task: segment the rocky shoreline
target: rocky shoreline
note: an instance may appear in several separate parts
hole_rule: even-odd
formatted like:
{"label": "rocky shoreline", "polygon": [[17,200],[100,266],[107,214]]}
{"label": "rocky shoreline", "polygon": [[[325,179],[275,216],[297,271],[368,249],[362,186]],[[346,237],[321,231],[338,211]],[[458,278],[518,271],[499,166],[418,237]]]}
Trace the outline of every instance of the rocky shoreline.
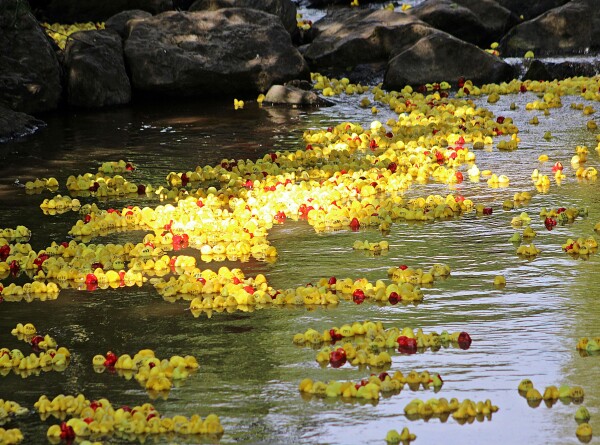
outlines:
{"label": "rocky shoreline", "polygon": [[[241,0],[201,0],[193,1],[149,0],[92,1],[54,0],[48,1],[0,0],[0,141],[29,134],[45,124],[32,116],[63,108],[79,107],[88,109],[127,104],[141,95],[164,98],[201,98],[218,95],[230,97],[253,97],[285,82],[309,80],[310,71],[348,76],[354,82],[368,83],[376,75],[383,76],[383,87],[389,90],[446,81],[454,85],[461,76],[479,84],[507,81],[518,76],[517,70],[488,48],[494,42],[499,42],[497,49],[502,57],[522,57],[530,50],[538,57],[596,54],[600,51],[600,13],[595,0],[547,0],[532,2],[509,0],[427,0],[406,11],[397,11],[383,4],[354,8],[346,4],[335,7],[317,0],[311,0],[309,7],[328,7],[327,14],[309,28],[298,28],[296,21],[297,6],[290,0],[259,0],[251,3]],[[524,79],[547,80],[598,74],[598,61],[551,63],[534,60],[525,74]],[[59,50],[40,25],[42,21],[72,22],[105,21],[105,29],[77,32],[70,36],[64,51]],[[267,102],[322,105],[326,103],[302,89],[278,87],[267,96]]]}

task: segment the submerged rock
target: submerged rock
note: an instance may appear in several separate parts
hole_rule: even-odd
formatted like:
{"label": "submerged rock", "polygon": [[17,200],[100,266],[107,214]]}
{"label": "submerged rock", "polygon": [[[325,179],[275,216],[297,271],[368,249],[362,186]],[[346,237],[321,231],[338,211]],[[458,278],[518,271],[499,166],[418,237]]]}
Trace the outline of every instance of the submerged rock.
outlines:
{"label": "submerged rock", "polygon": [[276,16],[258,10],[246,8],[228,8],[215,11],[189,12],[168,12],[146,19],[133,21],[130,34],[125,43],[125,55],[134,88],[142,91],[182,96],[207,96],[212,95],[266,92],[271,85],[294,79],[307,79],[309,75],[308,64],[293,45],[289,34]]}
{"label": "submerged rock", "polygon": [[61,97],[60,65],[48,37],[28,8],[25,2],[18,0],[0,0],[0,103],[14,110],[30,113],[35,113],[51,110],[57,107]]}
{"label": "submerged rock", "polygon": [[109,105],[127,104],[131,98],[131,86],[125,69],[122,44],[122,40],[116,32],[109,30],[100,30],[98,31],[85,31],[74,33],[68,43],[65,50],[65,66],[67,73],[67,93],[68,103],[75,106],[91,108]]}
{"label": "submerged rock", "polygon": [[0,105],[0,143],[6,142],[9,139],[21,137],[32,134],[37,130],[47,125],[42,121],[34,117],[27,114],[11,110]]}
{"label": "submerged rock", "polygon": [[533,51],[536,56],[561,55],[579,54],[600,49],[600,10],[597,0],[573,0],[563,6],[553,9],[534,19],[523,23],[510,30],[500,43],[500,51],[503,56],[514,56],[521,57],[528,51]]}
{"label": "submerged rock", "polygon": [[266,94],[263,103],[270,104],[301,106],[312,107],[329,106],[333,105],[333,103],[320,97],[320,96],[313,91],[311,91],[289,85],[273,85]]}
{"label": "submerged rock", "polygon": [[495,83],[510,80],[514,75],[513,67],[496,57],[491,55],[477,47],[438,30],[436,33],[423,38],[411,47],[399,53],[390,60],[384,80],[384,87],[388,89],[399,89],[407,85],[419,85],[444,81],[454,83],[461,77],[472,80],[474,84]]}

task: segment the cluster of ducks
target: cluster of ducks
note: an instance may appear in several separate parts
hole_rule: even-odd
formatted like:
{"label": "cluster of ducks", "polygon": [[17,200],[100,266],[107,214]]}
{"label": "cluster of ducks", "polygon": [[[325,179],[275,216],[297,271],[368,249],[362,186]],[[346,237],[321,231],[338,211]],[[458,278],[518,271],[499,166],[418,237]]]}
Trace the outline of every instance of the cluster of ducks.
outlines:
{"label": "cluster of ducks", "polygon": [[418,284],[420,285],[433,283],[435,279],[444,278],[448,277],[452,271],[447,264],[437,263],[432,265],[428,272],[424,272],[422,268],[414,268],[404,265],[402,265],[388,269],[388,277],[392,279],[393,282],[402,283]]}
{"label": "cluster of ducks", "polygon": [[[15,401],[0,399],[0,425],[1,425],[15,417],[25,415],[29,413],[27,409],[21,406]],[[18,428],[6,429],[0,426],[0,439],[0,443],[4,445],[14,445],[20,443],[24,438],[22,433]]]}
{"label": "cluster of ducks", "polygon": [[581,337],[583,338],[579,338],[576,347],[577,350],[586,354],[587,355],[600,354],[600,337],[591,338],[585,337]]}
{"label": "cluster of ducks", "polygon": [[[329,365],[334,368],[340,367],[347,363],[353,366],[368,366],[372,368],[385,368],[392,362],[389,350],[397,348],[398,352],[405,354],[413,354],[417,352],[423,352],[427,349],[437,350],[442,347],[457,346],[462,349],[468,349],[472,341],[468,333],[464,332],[449,333],[445,330],[440,334],[433,332],[426,335],[420,328],[415,331],[409,327],[401,328],[393,327],[385,330],[381,322],[364,321],[324,330],[322,334],[314,329],[309,329],[304,333],[298,333],[293,336],[293,342],[298,345],[316,346],[328,341],[331,345],[323,347],[316,353],[316,361],[323,366]],[[338,341],[342,342],[341,346],[333,346]]]}
{"label": "cluster of ducks", "polygon": [[367,320],[363,322],[355,322],[351,324],[345,324],[340,327],[333,327],[325,330],[321,333],[314,329],[310,328],[303,333],[298,333],[293,336],[293,343],[300,345],[320,345],[323,343],[334,343],[345,339],[358,338],[376,342],[380,347],[393,348],[398,347],[398,338],[403,337],[415,340],[415,344],[416,348],[436,348],[440,346],[446,347],[452,343],[458,344],[459,340],[463,340],[466,333],[462,332],[457,332],[449,333],[443,330],[441,333],[433,332],[426,334],[420,328],[415,331],[409,327],[402,328],[398,327],[385,328],[382,322],[375,322]]}
{"label": "cluster of ducks", "polygon": [[396,429],[389,430],[387,434],[385,439],[387,443],[392,445],[401,443],[408,444],[412,441],[416,440],[417,436],[409,431],[408,427],[404,427],[400,433]]}
{"label": "cluster of ducks", "polygon": [[450,415],[460,423],[472,422],[476,419],[482,421],[486,418],[490,420],[493,413],[498,412],[498,407],[492,404],[490,400],[476,402],[466,399],[461,402],[455,398],[448,400],[444,398],[437,399],[433,398],[426,401],[415,399],[410,402],[405,406],[404,411],[406,417],[410,420],[438,418],[444,423]]}
{"label": "cluster of ducks", "polygon": [[418,372],[413,370],[405,377],[400,371],[396,371],[393,375],[383,372],[378,375],[372,375],[367,379],[363,379],[359,382],[345,381],[337,381],[333,380],[326,383],[321,381],[314,381],[309,378],[303,379],[299,385],[299,392],[323,397],[334,398],[341,397],[342,400],[349,401],[355,399],[374,400],[378,400],[382,394],[398,394],[406,384],[412,391],[417,391],[421,386],[425,389],[432,387],[437,391],[443,386],[443,381],[439,374],[435,374],[431,375],[428,371]]}
{"label": "cluster of ducks", "polygon": [[52,215],[64,213],[68,211],[79,211],[81,207],[81,202],[76,198],[72,198],[69,196],[63,196],[59,194],[49,199],[45,199],[40,205],[40,207],[44,213],[48,215]]}
{"label": "cluster of ducks", "polygon": [[[520,395],[526,398],[529,405],[534,408],[538,407],[543,399],[547,407],[553,406],[559,398],[564,403],[582,403],[584,398],[584,391],[582,387],[564,385],[559,387],[553,386],[546,387],[542,395],[534,386],[533,382],[529,379],[524,379],[519,383],[518,390]],[[589,421],[591,416],[588,410],[585,406],[580,406],[575,413],[574,417],[578,425],[576,431],[576,435],[582,442],[586,443],[590,441],[593,433]],[[587,344],[587,337],[579,340],[578,345],[578,349]]]}
{"label": "cluster of ducks", "polygon": [[91,401],[81,394],[74,396],[61,394],[50,400],[46,395],[42,395],[34,405],[35,410],[41,414],[66,414],[71,418],[64,423],[51,425],[47,431],[48,438],[72,441],[76,439],[95,438],[108,438],[114,435],[133,435],[139,438],[149,435],[170,434],[174,433],[180,435],[207,435],[218,438],[222,435],[224,430],[217,415],[213,414],[208,414],[204,420],[197,413],[189,417],[178,415],[171,417],[161,415],[152,404],[148,403],[136,407],[122,406],[115,409],[107,398]]}
{"label": "cluster of ducks", "polygon": [[158,293],[169,301],[180,298],[191,299],[190,310],[195,311],[215,309],[257,306],[280,305],[337,305],[341,299],[350,300],[359,305],[367,299],[396,305],[399,301],[416,302],[423,300],[423,294],[419,286],[407,282],[387,285],[381,280],[372,283],[365,279],[338,279],[334,277],[320,279],[318,283],[286,289],[275,289],[268,284],[264,275],[260,274],[253,278],[246,278],[239,269],[230,270],[222,266],[217,273],[208,269],[202,271],[197,268],[190,268],[176,278],[172,275],[168,280],[158,277],[151,280]]}
{"label": "cluster of ducks", "polygon": [[7,445],[15,445],[20,443],[23,441],[24,437],[20,429],[16,428],[6,429],[0,426],[0,443]]}
{"label": "cluster of ducks", "polygon": [[152,350],[146,349],[141,350],[132,357],[128,354],[123,354],[119,356],[110,351],[105,355],[97,355],[93,357],[92,363],[96,372],[102,372],[107,368],[111,368],[116,370],[127,379],[134,378],[152,394],[157,395],[163,393],[168,393],[176,382],[180,382],[184,380],[199,367],[197,360],[192,356],[173,356],[168,359],[162,359],[157,358]]}
{"label": "cluster of ducks", "polygon": [[389,250],[389,243],[384,240],[377,242],[370,242],[367,240],[363,241],[357,240],[353,243],[353,250],[366,250],[375,253],[383,251]]}
{"label": "cluster of ducks", "polygon": [[574,256],[587,256],[594,253],[598,251],[598,244],[596,240],[592,235],[587,238],[580,237],[575,240],[569,238],[566,243],[562,244],[562,249],[567,253]]}
{"label": "cluster of ducks", "polygon": [[[29,413],[27,409],[21,406],[16,402],[8,400],[0,399],[0,425],[1,425],[15,417],[25,415]],[[0,443],[4,445],[14,445],[20,443],[24,438],[22,433],[18,428],[6,429],[0,426],[0,439]]]}
{"label": "cluster of ducks", "polygon": [[19,323],[11,332],[17,338],[30,344],[39,354],[31,352],[28,356],[19,349],[0,348],[0,375],[5,375],[12,370],[14,372],[24,377],[34,374],[38,374],[40,370],[45,371],[64,371],[70,362],[71,353],[66,347],[58,347],[56,340],[47,334],[45,336],[39,335],[34,325],[30,323],[23,324]]}
{"label": "cluster of ducks", "polygon": [[[55,212],[67,208],[78,211],[81,217],[68,232],[77,240],[53,244],[38,252],[19,240],[29,239],[31,232],[23,226],[0,231],[0,275],[4,278],[26,270],[34,272],[32,284],[0,286],[3,298],[31,295],[57,295],[62,283],[76,283],[81,290],[140,285],[148,278],[163,298],[187,298],[192,312],[282,304],[335,305],[343,298],[360,305],[365,299],[392,304],[423,300],[422,286],[451,273],[446,265],[434,265],[428,272],[403,266],[389,269],[390,285],[381,280],[322,278],[318,283],[285,290],[273,289],[261,275],[248,279],[239,271],[222,268],[217,272],[197,269],[195,256],[169,256],[165,252],[189,248],[196,249],[202,260],[273,260],[278,254],[267,238],[270,228],[287,220],[305,220],[316,232],[374,227],[386,233],[396,221],[435,221],[452,219],[473,211],[478,215],[492,215],[492,209],[455,194],[406,198],[403,194],[415,184],[437,183],[451,185],[464,181],[463,171],[472,182],[486,177],[489,188],[510,185],[508,175],[477,168],[475,150],[490,148],[496,136],[509,137],[496,145],[500,149],[519,149],[518,129],[510,118],[495,118],[484,108],[475,107],[469,96],[488,95],[489,103],[498,100],[500,95],[526,91],[536,92],[540,98],[526,107],[546,112],[561,105],[562,94],[577,94],[588,100],[599,100],[597,84],[581,78],[555,82],[517,81],[479,88],[465,81],[455,98],[449,98],[444,85],[429,85],[420,93],[408,86],[399,91],[384,92],[380,86],[370,88],[314,74],[315,87],[328,95],[372,93],[374,100],[389,107],[399,116],[384,123],[375,120],[367,129],[347,121],[323,130],[309,130],[304,133],[305,150],[269,153],[257,161],[226,159],[216,166],[199,166],[189,171],[168,173],[164,185],[138,184],[124,177],[136,168],[125,161],[103,164],[97,172],[68,177],[65,186],[69,193],[93,198],[134,196],[159,199],[162,204],[154,207],[128,206],[121,209],[104,209],[59,195],[43,201],[40,208]],[[338,367],[346,363],[383,368],[391,363],[389,347],[407,353],[456,345],[465,350],[472,343],[466,332],[427,334],[407,328],[384,329],[379,323],[365,322],[333,328],[322,333],[312,329],[293,337],[296,344],[319,344],[363,335],[362,342],[345,342],[339,347],[324,347],[317,355],[318,362]],[[152,406],[114,410],[108,401],[90,402],[78,397],[38,401],[38,409],[68,411],[79,416],[49,429],[49,437],[70,438],[118,431],[137,434],[222,432],[218,418],[161,418]],[[182,357],[161,360],[142,350],[133,357],[108,355],[93,358],[101,370],[107,361],[123,372],[131,372],[151,391],[165,391],[198,363]],[[459,421],[490,415],[496,408],[490,403],[439,399],[408,404],[406,413],[426,418],[452,414]],[[390,375],[368,379],[366,385],[310,383],[310,390],[340,395],[375,399],[375,387],[398,385]],[[34,358],[3,349],[0,360],[26,369],[42,362],[41,354],[68,363],[68,350],[51,348],[52,338],[42,337],[48,349]],[[80,242],[119,230],[149,232],[140,244],[95,244]],[[575,177],[593,181],[598,174],[594,167],[585,167],[587,148],[579,147],[571,163]],[[25,185],[26,190],[58,189],[58,180],[41,178]],[[551,186],[547,173],[537,170],[531,176],[539,192]],[[523,214],[512,224],[524,226],[523,238],[532,239],[535,235],[528,216]],[[543,217],[568,222],[581,213],[567,209],[554,215],[550,210]],[[532,244],[519,246],[517,253],[530,258],[540,251]],[[513,196],[513,206],[530,201],[532,194],[524,191]],[[557,162],[553,171],[555,181],[566,177]],[[535,400],[534,387],[526,391]],[[570,398],[580,394],[571,387]]]}
{"label": "cluster of ducks", "polygon": [[51,37],[61,50],[64,50],[70,35],[76,32],[90,30],[104,29],[104,23],[100,22],[96,23],[92,22],[67,24],[55,23],[42,23],[41,25],[49,37]]}
{"label": "cluster of ducks", "polygon": [[518,388],[519,394],[527,399],[531,406],[538,407],[542,400],[546,402],[550,406],[560,399],[561,400],[567,402],[581,403],[584,398],[584,391],[582,387],[578,386],[571,386],[565,385],[558,387],[552,385],[545,388],[543,394],[533,386],[533,382],[529,379],[523,379],[519,384]]}

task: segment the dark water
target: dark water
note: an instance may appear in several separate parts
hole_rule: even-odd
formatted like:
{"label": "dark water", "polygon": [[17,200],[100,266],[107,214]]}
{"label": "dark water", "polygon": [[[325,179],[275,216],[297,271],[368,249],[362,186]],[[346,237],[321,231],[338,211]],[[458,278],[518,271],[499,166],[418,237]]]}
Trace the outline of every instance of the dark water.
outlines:
{"label": "dark water", "polygon": [[[453,275],[424,290],[426,300],[420,305],[379,306],[368,302],[359,306],[343,300],[337,308],[276,308],[193,317],[186,301],[167,302],[147,283],[140,287],[90,292],[64,289],[56,301],[0,303],[0,346],[25,349],[9,332],[18,323],[31,322],[72,351],[72,360],[65,372],[46,372],[24,378],[12,372],[0,378],[0,398],[14,400],[30,409],[40,395],[84,393],[88,399],[107,398],[115,405],[144,403],[152,399],[138,383],[108,372],[95,373],[91,364],[92,356],[110,351],[133,354],[143,348],[154,349],[158,357],[196,355],[201,368],[166,397],[152,402],[165,415],[218,414],[226,431],[220,443],[383,444],[387,430],[409,426],[422,444],[578,443],[573,403],[531,408],[516,390],[520,380],[529,377],[542,392],[547,385],[580,385],[586,390],[584,404],[592,414],[591,426],[600,432],[600,357],[581,357],[574,348],[579,336],[600,336],[599,264],[597,254],[585,260],[568,257],[559,247],[570,237],[590,236],[600,217],[598,183],[576,181],[568,164],[576,145],[589,146],[588,166],[600,167],[594,132],[584,129],[588,118],[568,105],[582,98],[563,98],[564,106],[548,115],[525,111],[525,103],[536,98],[531,94],[504,97],[490,108],[497,114],[512,117],[521,130],[520,148],[512,153],[489,149],[477,152],[477,166],[510,176],[510,187],[491,189],[484,180],[478,183],[415,185],[408,193],[416,195],[459,193],[494,208],[493,216],[479,217],[472,213],[455,220],[423,224],[395,223],[386,238],[391,246],[389,252],[375,257],[351,250],[356,239],[382,240],[380,231],[316,233],[305,222],[288,222],[271,230],[270,239],[280,253],[275,263],[253,261],[237,264],[249,277],[262,272],[274,288],[294,287],[331,276],[387,280],[387,268],[403,263],[425,268],[437,262],[449,264]],[[258,107],[253,102],[234,112],[231,102],[146,106],[47,117],[48,127],[33,138],[0,146],[0,228],[24,224],[34,232],[30,243],[37,250],[64,239],[78,215],[72,212],[56,216],[43,216],[38,204],[53,193],[30,195],[12,183],[53,176],[64,186],[67,176],[95,171],[102,162],[124,159],[138,166],[131,180],[160,185],[169,172],[193,170],[197,165],[216,164],[224,158],[256,158],[274,150],[303,149],[302,132],[308,128],[323,128],[346,120],[368,125],[375,117],[356,105],[357,99],[342,98],[334,108],[310,111]],[[392,371],[428,370],[442,374],[445,383],[440,393],[403,391],[374,405],[318,399],[303,400],[296,387],[305,376],[318,380],[360,380],[371,372],[346,366],[339,369],[321,368],[315,360],[315,350],[293,346],[292,335],[312,327],[320,330],[367,318],[386,325],[421,327],[425,331],[468,331],[474,340],[470,350],[447,348],[413,355],[393,354]],[[403,414],[404,405],[414,398],[440,397],[491,401],[500,408],[491,420],[462,425],[453,420],[409,421]],[[538,236],[534,242],[543,252],[534,260],[520,259],[508,239],[513,233],[510,220],[524,210],[529,213]],[[589,216],[547,232],[537,214],[543,207],[589,206]],[[536,193],[529,177],[533,168],[549,168],[556,159],[564,162],[567,176],[560,187],[553,183],[548,193]],[[5,426],[22,428],[27,443],[44,443],[47,425],[34,412]],[[504,212],[501,202],[524,190],[531,191],[534,198],[521,208]],[[141,242],[143,232],[110,235],[97,242]],[[102,208],[149,203],[136,198],[100,201]],[[183,437],[149,439],[150,443],[195,443],[203,440]],[[508,286],[499,290],[492,285],[495,275],[505,275]],[[394,115],[382,107],[378,119],[383,122]],[[537,159],[542,152],[552,160],[542,167]],[[539,115],[539,126],[527,124],[533,115]],[[541,136],[549,129],[555,137],[548,142]],[[202,268],[218,268],[222,263],[198,264]],[[508,110],[512,101],[518,102],[516,111]],[[109,438],[103,443],[120,443]]]}

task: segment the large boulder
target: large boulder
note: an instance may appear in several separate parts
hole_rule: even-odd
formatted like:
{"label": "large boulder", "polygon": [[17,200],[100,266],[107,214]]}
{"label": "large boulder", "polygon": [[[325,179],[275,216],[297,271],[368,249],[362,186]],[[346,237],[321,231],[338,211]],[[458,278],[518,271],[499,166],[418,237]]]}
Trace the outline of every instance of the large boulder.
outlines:
{"label": "large boulder", "polygon": [[426,1],[409,10],[409,14],[429,24],[433,27],[446,32],[460,39],[480,46],[487,45],[490,40],[489,32],[484,24],[476,14],[468,8],[461,5],[457,2],[450,0],[426,0]]}
{"label": "large boulder", "polygon": [[151,17],[153,15],[148,12],[140,10],[126,10],[128,11],[123,11],[109,18],[105,23],[105,29],[109,29],[115,31],[120,35],[122,39],[126,39],[129,33],[128,21],[135,19],[143,19]]}
{"label": "large boulder", "polygon": [[119,105],[128,103],[131,98],[131,86],[125,69],[122,42],[121,38],[116,32],[108,30],[100,30],[98,31],[85,31],[74,33],[68,43],[65,50],[65,66],[67,73],[67,95],[68,103],[75,106],[90,108],[112,105]]}
{"label": "large boulder", "polygon": [[517,56],[522,57],[527,51],[532,50],[536,56],[563,55],[580,54],[589,51],[596,51],[600,49],[600,9],[598,0],[573,0],[565,5],[551,10],[532,20],[522,23],[510,30],[500,43],[500,51],[503,56]]}
{"label": "large boulder", "polygon": [[502,7],[506,8],[515,13],[517,17],[521,17],[525,20],[529,20],[538,16],[549,10],[563,5],[569,2],[571,0],[537,0],[533,1],[517,0],[496,0]]}
{"label": "large boulder", "polygon": [[65,23],[86,22],[102,22],[121,11],[139,9],[155,14],[173,9],[173,0],[28,0],[35,14],[41,21]]}
{"label": "large boulder", "polygon": [[51,110],[57,107],[61,97],[61,89],[60,68],[58,60],[49,39],[35,18],[28,9],[27,4],[19,0],[0,0],[0,103],[14,110],[30,113],[35,113]]}
{"label": "large boulder", "polygon": [[46,125],[44,122],[24,113],[14,111],[0,105],[0,143],[6,142],[8,140],[14,138],[22,137],[33,133]]}
{"label": "large boulder", "polygon": [[309,78],[308,64],[292,44],[290,35],[283,27],[278,17],[258,10],[245,8],[228,8],[215,11],[189,12],[167,12],[147,19],[132,21],[132,29],[125,43],[125,57],[130,70],[133,87],[142,91],[182,96],[198,96],[266,92],[271,85],[297,78]]}
{"label": "large boulder", "polygon": [[474,84],[495,83],[511,79],[514,75],[514,69],[509,64],[471,44],[460,40],[440,30],[434,34],[423,38],[414,45],[396,55],[390,60],[384,79],[384,87],[388,89],[399,89],[407,85],[419,85],[444,81],[455,83],[461,77],[472,80]]}
{"label": "large boulder", "polygon": [[391,53],[411,46],[421,38],[437,31],[434,28],[412,16],[403,13],[386,10],[351,10],[347,8],[332,12],[314,24],[317,31],[317,36],[304,52],[305,57],[313,69],[317,70],[328,69],[345,69],[359,65],[382,62],[387,62]]}
{"label": "large boulder", "polygon": [[513,27],[520,23],[520,20],[516,14],[494,0],[453,0],[459,5],[472,11],[481,22],[485,28],[486,40],[482,40],[485,47],[489,43],[498,41]]}
{"label": "large boulder", "polygon": [[215,10],[234,7],[245,8],[250,8],[260,10],[278,16],[282,22],[287,31],[292,35],[297,32],[297,6],[290,0],[197,0],[189,7],[189,11],[196,11]]}

